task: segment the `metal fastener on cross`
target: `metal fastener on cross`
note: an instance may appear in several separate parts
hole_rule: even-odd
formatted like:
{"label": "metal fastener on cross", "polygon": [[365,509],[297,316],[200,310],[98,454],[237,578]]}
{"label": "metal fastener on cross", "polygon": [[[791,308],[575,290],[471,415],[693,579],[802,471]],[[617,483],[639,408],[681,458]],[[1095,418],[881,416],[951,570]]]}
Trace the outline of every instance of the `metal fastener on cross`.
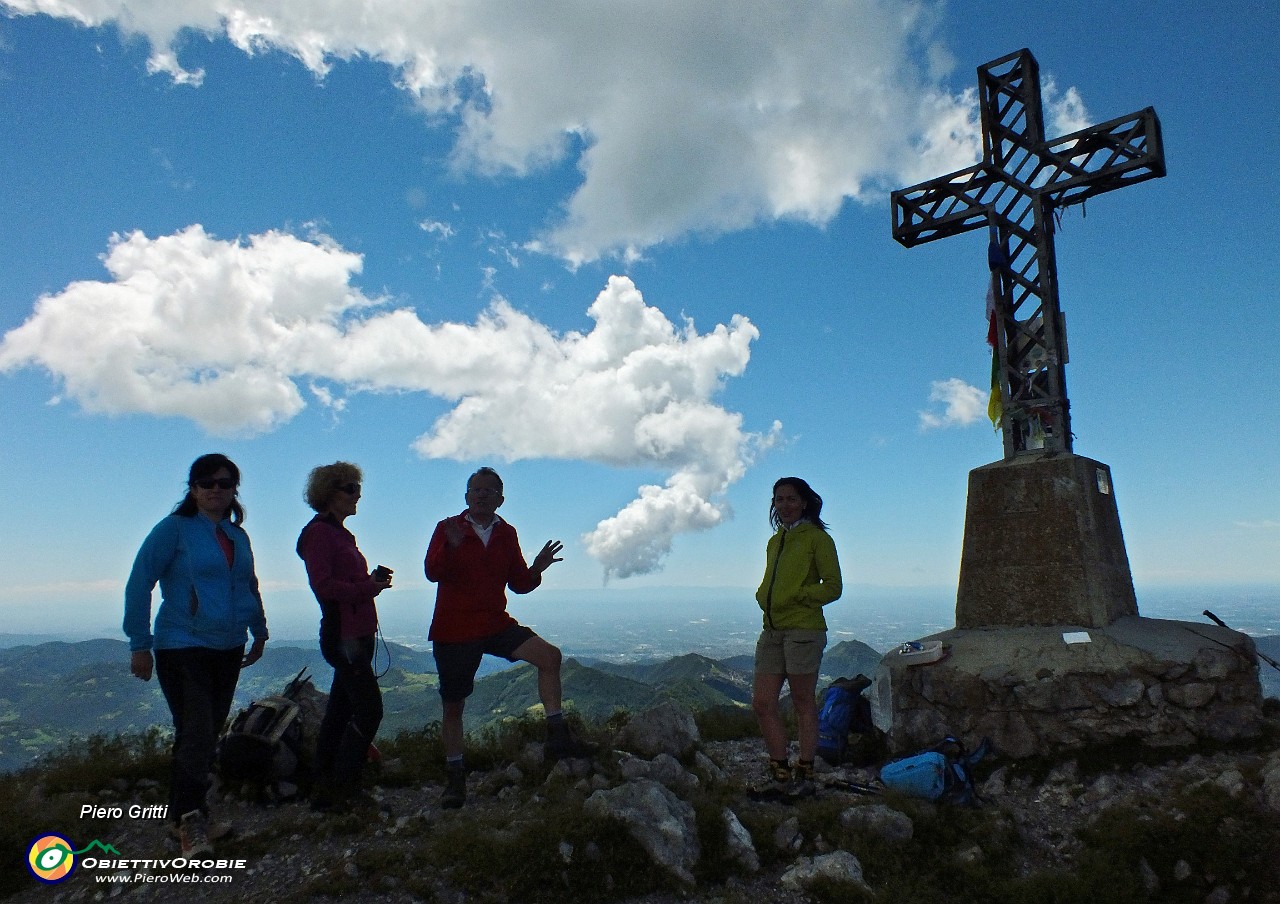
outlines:
{"label": "metal fastener on cross", "polygon": [[1066,335],[1059,301],[1053,235],[1053,211],[1127,185],[1166,175],[1159,119],[1150,108],[1046,142],[1044,129],[1038,64],[1028,49],[1024,49],[978,67],[984,155],[979,164],[892,193],[893,237],[907,247],[981,228],[989,228],[989,266],[992,272],[994,335],[993,393],[999,391],[1006,460],[1026,451],[1072,452],[1070,409],[1065,387]]}

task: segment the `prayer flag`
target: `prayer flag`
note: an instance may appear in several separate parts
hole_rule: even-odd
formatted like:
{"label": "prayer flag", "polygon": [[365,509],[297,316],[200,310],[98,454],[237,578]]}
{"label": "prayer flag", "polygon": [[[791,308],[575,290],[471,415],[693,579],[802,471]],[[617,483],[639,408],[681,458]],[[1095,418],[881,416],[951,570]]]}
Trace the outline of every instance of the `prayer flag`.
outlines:
{"label": "prayer flag", "polygon": [[999,270],[1008,263],[999,243],[991,242],[988,251],[988,261],[991,275],[986,300],[986,309],[988,324],[987,342],[992,347],[992,361],[990,391],[987,412],[995,431],[1001,430],[1003,416],[1003,405],[1001,391],[1001,374],[998,344],[997,306],[996,302],[999,289]]}
{"label": "prayer flag", "polygon": [[1000,430],[1003,418],[1003,407],[1000,383],[1000,366],[998,349],[992,348],[991,386],[987,412],[994,430]]}

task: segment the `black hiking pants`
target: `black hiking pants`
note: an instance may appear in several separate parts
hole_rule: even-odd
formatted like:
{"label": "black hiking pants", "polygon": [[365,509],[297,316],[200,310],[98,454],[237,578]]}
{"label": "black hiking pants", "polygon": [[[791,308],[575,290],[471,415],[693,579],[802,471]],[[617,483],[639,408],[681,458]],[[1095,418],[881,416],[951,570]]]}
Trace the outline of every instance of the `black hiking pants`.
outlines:
{"label": "black hiking pants", "polygon": [[315,762],[320,782],[339,795],[349,794],[357,790],[368,751],[383,717],[383,706],[380,688],[372,666],[376,639],[371,635],[354,639],[321,638],[321,652],[325,659],[335,670],[327,707],[318,732]]}

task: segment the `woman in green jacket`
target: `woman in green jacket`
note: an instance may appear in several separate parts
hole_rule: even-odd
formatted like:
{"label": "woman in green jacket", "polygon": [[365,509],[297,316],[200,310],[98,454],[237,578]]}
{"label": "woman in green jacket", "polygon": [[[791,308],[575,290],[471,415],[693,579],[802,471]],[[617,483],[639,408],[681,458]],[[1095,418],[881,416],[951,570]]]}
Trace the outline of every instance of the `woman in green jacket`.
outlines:
{"label": "woman in green jacket", "polygon": [[[842,582],[836,547],[821,516],[823,500],[802,478],[784,477],[775,482],[769,518],[776,531],[768,542],[765,574],[755,597],[763,612],[763,629],[756,646],[753,703],[769,759],[770,776],[778,789],[794,780],[794,792],[811,793],[818,734],[817,681],[823,651],[826,644],[826,622],[821,609],[841,596]],[[779,708],[779,697],[784,681],[788,684],[797,719],[799,739],[799,760],[794,769],[789,764],[788,743]]]}

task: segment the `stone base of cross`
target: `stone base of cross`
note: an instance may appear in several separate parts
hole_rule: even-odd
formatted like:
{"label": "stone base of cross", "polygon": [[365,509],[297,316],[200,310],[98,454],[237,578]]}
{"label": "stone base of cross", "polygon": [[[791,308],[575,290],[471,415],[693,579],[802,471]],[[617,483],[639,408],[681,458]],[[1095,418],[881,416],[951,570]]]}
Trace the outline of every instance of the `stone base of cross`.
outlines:
{"label": "stone base of cross", "polygon": [[1110,469],[1097,461],[1073,454],[1026,455],[971,470],[956,609],[956,627],[1063,625],[1100,628],[1138,611]]}

